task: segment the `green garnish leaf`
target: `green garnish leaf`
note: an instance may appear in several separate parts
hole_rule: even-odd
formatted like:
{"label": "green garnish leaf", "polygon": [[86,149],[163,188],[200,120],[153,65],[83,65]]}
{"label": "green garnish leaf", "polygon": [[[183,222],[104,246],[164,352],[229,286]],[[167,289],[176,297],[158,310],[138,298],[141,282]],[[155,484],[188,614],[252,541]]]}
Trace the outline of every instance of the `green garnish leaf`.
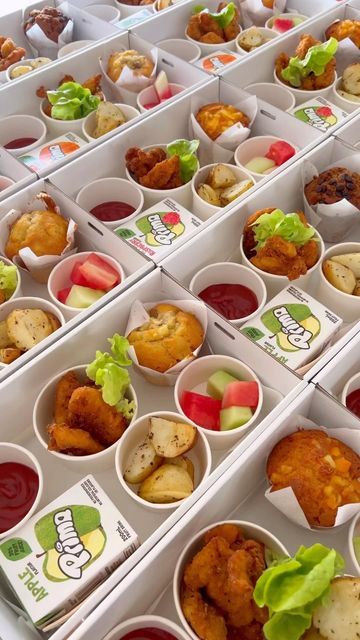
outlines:
{"label": "green garnish leaf", "polygon": [[6,264],[0,260],[0,289],[4,294],[6,300],[8,300],[14,292],[17,286],[18,279],[16,266],[12,265],[11,266]]}
{"label": "green garnish leaf", "polygon": [[206,7],[203,5],[196,5],[193,9],[193,14],[197,14],[202,12],[205,11],[206,11]]}
{"label": "green garnish leaf", "polygon": [[134,401],[129,401],[128,399],[124,398],[116,405],[116,407],[117,411],[121,413],[125,416],[126,419],[130,421],[133,417],[135,410],[136,406]]}
{"label": "green garnish leaf", "polygon": [[172,142],[167,145],[167,152],[170,157],[175,155],[179,156],[180,162],[180,170],[182,179],[184,184],[188,183],[196,172],[198,168],[198,161],[196,153],[200,143],[199,140],[192,140],[180,139]]}
{"label": "green garnish leaf", "polygon": [[93,380],[101,388],[103,401],[112,406],[116,406],[117,410],[122,413],[125,417],[132,416],[134,412],[135,406],[133,401],[129,401],[125,398],[125,394],[131,382],[129,372],[124,368],[129,366],[133,363],[127,356],[127,352],[129,345],[127,339],[115,333],[114,336],[108,340],[111,346],[112,355],[106,352],[96,351],[95,359],[87,366],[86,373],[89,379]]}
{"label": "green garnish leaf", "polygon": [[60,120],[74,120],[82,118],[86,116],[97,108],[100,102],[100,98],[91,94],[90,90],[75,82],[66,82],[61,85],[55,90],[51,91],[47,91],[47,98],[52,106],[51,113],[52,118]]}
{"label": "green garnish leaf", "polygon": [[219,12],[211,12],[205,7],[201,5],[194,6],[193,13],[196,14],[204,12],[208,13],[217,23],[224,30],[232,21],[235,15],[236,9],[234,2],[230,2]]}
{"label": "green garnish leaf", "polygon": [[323,74],[326,66],[334,56],[338,47],[338,41],[332,37],[324,43],[310,47],[306,54],[305,58],[301,59],[297,56],[291,58],[287,67],[281,71],[281,77],[293,87],[300,87],[302,79],[310,75],[310,73],[314,73],[315,76],[319,76]]}
{"label": "green garnish leaf", "polygon": [[297,213],[292,213],[286,214],[279,209],[275,209],[272,213],[264,213],[251,225],[254,231],[256,243],[256,250],[262,248],[265,244],[268,238],[275,236],[279,236],[288,241],[300,246],[304,245],[315,236],[315,229],[311,226],[305,226],[300,217]]}

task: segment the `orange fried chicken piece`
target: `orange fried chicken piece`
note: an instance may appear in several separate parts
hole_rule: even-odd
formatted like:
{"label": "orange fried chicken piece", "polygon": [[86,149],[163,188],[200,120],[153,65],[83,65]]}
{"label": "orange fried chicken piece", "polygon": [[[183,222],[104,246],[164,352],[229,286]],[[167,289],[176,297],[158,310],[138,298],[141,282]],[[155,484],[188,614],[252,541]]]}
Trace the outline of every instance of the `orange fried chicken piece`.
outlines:
{"label": "orange fried chicken piece", "polygon": [[148,173],[156,164],[161,162],[166,159],[166,154],[165,150],[157,147],[155,147],[149,150],[145,151],[137,147],[129,148],[125,156],[126,166],[129,172],[134,175],[134,176],[137,181]]}
{"label": "orange fried chicken piece", "polygon": [[242,542],[241,531],[238,526],[230,523],[223,523],[211,529],[205,533],[204,541],[206,545],[211,539],[215,537],[219,537],[223,538],[231,545],[236,542],[239,538]]}
{"label": "orange fried chicken piece", "polygon": [[183,588],[181,595],[181,605],[186,619],[194,630],[201,640],[226,640],[227,636],[227,629],[224,618],[218,610],[203,600],[200,593],[189,588]]}
{"label": "orange fried chicken piece", "polygon": [[321,44],[321,41],[316,39],[310,34],[301,34],[300,39],[295,51],[295,56],[301,58],[299,59],[304,59],[309,49],[313,46]]}
{"label": "orange fried chicken piece", "polygon": [[65,424],[55,424],[48,427],[49,440],[48,449],[51,451],[55,451],[77,456],[88,455],[94,454],[104,450],[106,448],[95,440],[90,433],[82,429],[72,428]]}
{"label": "orange fried chicken piece", "polygon": [[311,239],[303,246],[298,249],[298,255],[303,258],[308,269],[309,269],[315,265],[319,257],[319,248],[318,244],[315,240]]}
{"label": "orange fried chicken piece", "polygon": [[201,41],[200,40],[203,35],[203,32],[201,28],[200,22],[198,14],[196,15],[192,15],[189,20],[187,28],[187,35],[191,38],[197,41]]}
{"label": "orange fried chicken piece", "polygon": [[213,33],[217,35],[222,39],[224,35],[221,27],[213,17],[208,13],[204,11],[198,14],[200,24],[200,28],[203,34],[209,33]]}
{"label": "orange fried chicken piece", "polygon": [[205,43],[208,44],[220,44],[225,42],[225,39],[217,34],[213,32],[207,32],[207,33],[201,36],[199,40],[199,42]]}
{"label": "orange fried chicken piece", "polygon": [[178,156],[174,155],[172,157],[157,163],[148,173],[139,179],[140,184],[145,187],[157,189],[170,189],[179,187],[183,184],[180,172],[180,160]]}
{"label": "orange fried chicken piece", "polygon": [[69,418],[68,413],[68,407],[73,391],[82,385],[77,375],[74,371],[68,371],[59,381],[56,386],[55,397],[54,419],[56,424],[67,423]]}
{"label": "orange fried chicken piece", "polygon": [[266,568],[265,557],[265,548],[263,544],[252,539],[244,540],[241,546],[241,550],[246,552],[249,558],[248,573],[252,583],[255,587],[255,584]]}
{"label": "orange fried chicken piece", "polygon": [[297,252],[297,248],[293,243],[289,242],[278,236],[273,236],[268,238],[264,246],[257,251],[255,256],[250,259],[254,266],[266,272],[276,275],[282,275],[286,276],[291,280],[297,279],[301,275],[306,274],[307,270],[306,263]]}
{"label": "orange fried chicken piece", "polygon": [[63,84],[69,82],[75,82],[75,81],[74,77],[68,74],[66,74],[66,75],[62,77],[58,84],[58,88],[59,87]]}
{"label": "orange fried chicken piece", "polygon": [[0,71],[3,71],[16,62],[20,61],[25,55],[27,51],[23,48],[17,46],[11,38],[5,37],[1,37],[0,46]]}
{"label": "orange fried chicken piece", "polygon": [[90,433],[92,437],[105,446],[110,446],[119,439],[124,432],[127,425],[125,417],[113,407],[105,403],[102,398],[101,391],[94,387],[83,386],[76,389],[72,395],[68,406],[69,426],[82,429]]}
{"label": "orange fried chicken piece", "polygon": [[101,84],[102,76],[103,75],[99,74],[88,78],[85,82],[81,83],[84,88],[88,88],[93,95],[97,94],[102,91],[101,90]]}

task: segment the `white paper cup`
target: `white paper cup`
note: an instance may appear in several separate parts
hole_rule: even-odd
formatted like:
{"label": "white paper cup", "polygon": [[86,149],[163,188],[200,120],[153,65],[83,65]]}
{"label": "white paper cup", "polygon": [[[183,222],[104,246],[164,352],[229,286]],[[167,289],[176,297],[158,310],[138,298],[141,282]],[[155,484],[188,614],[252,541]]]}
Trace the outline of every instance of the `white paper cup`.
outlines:
{"label": "white paper cup", "polygon": [[[157,46],[161,49],[189,63],[193,63],[197,61],[201,56],[201,50],[199,45],[189,39],[173,38],[175,39],[168,39],[162,40],[157,43]],[[156,1],[153,5],[155,10]]]}
{"label": "white paper cup", "polygon": [[6,176],[0,175],[0,192],[4,191],[11,186],[15,185],[15,181],[10,178]]}
{"label": "white paper cup", "polygon": [[24,465],[32,469],[37,474],[39,484],[36,497],[32,505],[27,513],[15,526],[0,534],[0,540],[11,536],[25,524],[35,512],[39,505],[42,496],[43,488],[43,475],[41,467],[36,457],[29,451],[23,447],[13,443],[1,442],[0,445],[0,464],[8,462],[16,463]]}
{"label": "white paper cup", "polygon": [[[19,269],[12,261],[5,257],[1,255],[0,256],[0,260],[4,263],[9,266],[14,266],[16,267],[17,275],[17,284],[16,288],[10,298],[6,302],[13,300],[22,296],[21,281],[21,274]],[[1,182],[1,176],[0,178],[0,184]],[[0,307],[2,306],[0,303]]]}
{"label": "white paper cup", "polygon": [[[269,150],[270,145],[277,142],[282,141],[288,142],[295,150],[296,153],[298,149],[293,143],[281,138],[273,136],[258,136],[249,138],[240,144],[234,152],[234,159],[237,166],[245,171],[247,171],[252,178],[257,182],[263,179],[266,175],[246,169],[245,165],[251,160],[256,157],[264,157]],[[274,167],[274,171],[279,167],[275,165]]]}
{"label": "white paper cup", "polygon": [[[34,58],[30,58],[28,59],[24,59],[16,62],[9,66],[6,71],[6,80],[11,82],[16,79],[20,79],[18,78],[12,78],[11,75],[12,71],[16,68],[20,66],[31,66],[32,70],[27,72],[30,73],[35,70],[33,67]],[[29,74],[25,74],[22,76],[18,76],[22,78],[28,75]],[[43,65],[41,66],[45,66],[47,65]]]}
{"label": "white paper cup", "polygon": [[265,82],[263,83],[255,83],[247,85],[244,90],[273,106],[287,112],[292,110],[295,106],[295,97],[285,85],[274,85],[274,83],[269,83]]}
{"label": "white paper cup", "polygon": [[[86,372],[87,364],[83,364],[72,367],[61,372],[52,377],[39,394],[36,400],[33,411],[33,426],[37,439],[44,449],[48,450],[48,445],[49,439],[47,429],[54,421],[54,410],[56,385],[65,374],[70,371],[74,371],[83,382],[87,379]],[[49,451],[49,453],[74,471],[81,473],[87,473],[90,471],[100,471],[114,466],[115,453],[118,441],[107,448],[100,452],[94,454],[83,456],[72,456],[59,452],[53,451]],[[136,419],[138,403],[134,388],[130,385],[126,393],[126,397],[130,400],[134,400],[136,407],[133,419],[129,425]]]}
{"label": "white paper cup", "polygon": [[[340,291],[328,282],[324,275],[321,267],[319,270],[319,286],[317,292],[317,296],[320,302],[338,315],[346,322],[350,323],[358,320],[360,316],[360,297]],[[330,259],[332,256],[337,255],[360,252],[360,242],[347,242],[333,245],[326,250],[321,260],[321,266],[326,259]]]}
{"label": "white paper cup", "polygon": [[44,98],[40,105],[40,111],[41,117],[44,121],[47,129],[50,134],[57,137],[65,134],[69,132],[81,135],[82,131],[83,124],[86,118],[86,117],[81,118],[74,120],[58,120],[48,116],[45,112],[43,108],[48,99]]}
{"label": "white paper cup", "polygon": [[[263,280],[267,290],[269,300],[276,295],[283,289],[291,284],[293,284],[302,289],[306,290],[309,285],[309,281],[315,277],[315,272],[319,270],[324,256],[325,246],[321,237],[315,230],[315,235],[314,237],[318,239],[319,251],[319,258],[316,264],[308,270],[306,274],[299,277],[298,279],[291,281],[285,276],[271,274],[261,270],[251,263],[246,256],[243,249],[243,236],[241,236],[240,247],[241,263],[256,272]],[[329,305],[331,310],[333,308]]]}
{"label": "white paper cup", "polygon": [[58,59],[62,58],[75,52],[82,49],[95,42],[94,40],[88,40],[76,40],[69,43],[60,48],[57,55]]}
{"label": "white paper cup", "polygon": [[341,90],[342,82],[342,77],[339,77],[334,85],[332,89],[331,101],[346,112],[351,113],[356,110],[360,108],[360,97],[358,95],[359,101],[350,100],[342,96],[338,91]]}
{"label": "white paper cup", "polygon": [[[209,204],[198,195],[197,190],[198,186],[202,183],[204,183],[211,169],[221,163],[213,163],[199,169],[193,177],[191,181],[192,203],[192,212],[203,221],[205,221],[225,207],[220,207]],[[226,164],[237,177],[239,181],[248,180],[252,181],[253,185],[255,184],[255,180],[248,171],[243,168],[237,167],[233,165]],[[243,198],[247,196],[250,190],[250,188],[230,204],[233,206]]]}
{"label": "white paper cup", "polygon": [[[137,495],[140,484],[130,484],[126,482],[123,476],[128,462],[131,455],[137,446],[143,442],[149,433],[149,425],[150,417],[157,417],[177,422],[191,424],[190,420],[184,419],[184,416],[174,412],[160,411],[150,413],[143,416],[134,421],[118,442],[118,444],[115,455],[115,467],[118,478],[121,485],[128,495],[136,502],[142,506],[152,511],[167,511],[176,509],[179,505],[183,503],[186,499],[164,504],[149,502]],[[184,455],[193,462],[195,475],[194,486],[194,490],[202,483],[206,480],[210,473],[212,461],[211,452],[209,444],[202,432],[198,428],[198,434],[195,446]]]}
{"label": "white paper cup", "polygon": [[350,525],[348,536],[349,553],[351,561],[353,564],[357,574],[360,576],[360,562],[359,558],[355,555],[354,543],[353,541],[355,537],[360,537],[360,511],[352,521]]}
{"label": "white paper cup", "polygon": [[121,224],[126,223],[137,216],[142,210],[144,203],[144,199],[143,194],[139,187],[125,179],[114,177],[110,178],[103,178],[92,182],[84,186],[79,192],[76,198],[76,202],[86,211],[90,213],[90,210],[99,204],[112,201],[122,201],[136,208],[134,213],[125,218],[112,222],[101,222],[110,229],[117,229]]}
{"label": "white paper cup", "polygon": [[[248,55],[249,53],[253,53],[259,49],[266,44],[268,44],[268,41],[262,44],[255,48],[255,50],[249,52],[242,48],[239,41],[239,37],[244,35],[255,27],[251,27],[242,31],[237,37],[236,42],[236,51],[242,55]],[[256,30],[260,32],[264,38],[265,38],[269,41],[275,39],[279,34],[275,30],[263,27],[256,27]]]}
{"label": "white paper cup", "polygon": [[97,251],[88,251],[86,252],[76,253],[65,258],[53,268],[50,274],[47,285],[48,293],[52,301],[61,311],[67,321],[73,318],[83,311],[89,310],[87,309],[77,308],[68,306],[59,301],[57,297],[57,292],[65,288],[71,287],[72,283],[70,277],[74,265],[77,261],[84,262],[88,256],[94,253],[105,261],[118,272],[121,283],[125,278],[125,274],[120,264],[113,258],[107,255]]}
{"label": "white paper cup", "polygon": [[[286,32],[281,32],[276,30],[276,29],[273,25],[275,19],[279,18],[286,19],[290,19],[301,18],[303,22],[308,19],[308,17],[302,14],[292,13],[284,13],[282,14],[274,15],[266,21],[265,26],[268,29],[274,30],[277,34],[281,35],[285,35],[291,31],[291,29],[290,29]],[[295,26],[291,28],[295,28]]]}
{"label": "white paper cup", "polygon": [[[236,41],[239,35],[238,33],[237,37],[227,42],[212,44],[203,43],[195,40],[188,35],[186,28],[185,33],[186,39],[193,43],[198,45],[201,51],[202,57],[207,55],[212,54],[219,50],[223,51],[225,50],[236,51]],[[241,26],[239,34],[242,32]]]}
{"label": "white paper cup", "polygon": [[354,374],[345,384],[341,394],[341,401],[344,406],[347,406],[346,401],[348,395],[354,391],[360,389],[360,372],[359,372],[355,374]]}
{"label": "white paper cup", "polygon": [[237,263],[227,262],[220,262],[208,265],[196,273],[193,277],[190,283],[189,288],[192,293],[197,296],[205,289],[211,285],[220,284],[240,284],[251,289],[257,298],[258,304],[257,310],[253,313],[238,319],[228,320],[233,326],[239,327],[259,313],[265,304],[267,295],[266,288],[263,281],[259,275],[249,268]]}
{"label": "white paper cup", "polygon": [[210,355],[198,358],[189,364],[180,374],[175,384],[174,393],[175,402],[178,412],[191,422],[187,417],[181,406],[181,396],[184,391],[194,391],[195,393],[206,394],[206,387],[208,378],[217,371],[224,370],[244,381],[257,381],[259,390],[259,401],[251,419],[243,426],[227,431],[213,431],[197,425],[199,430],[202,431],[208,440],[211,448],[215,450],[222,449],[226,450],[233,446],[249,432],[258,418],[263,404],[263,396],[262,385],[255,373],[241,361],[233,357],[221,355]]}
{"label": "white paper cup", "polygon": [[238,520],[229,520],[217,522],[207,526],[191,538],[183,550],[176,564],[173,580],[173,597],[175,604],[177,614],[187,634],[193,640],[199,640],[199,638],[187,621],[183,612],[181,604],[181,589],[183,577],[186,567],[194,557],[204,546],[204,536],[206,532],[224,523],[237,525],[242,531],[247,539],[253,539],[264,544],[266,548],[278,554],[281,554],[288,558],[288,552],[284,545],[272,534],[267,530],[260,526],[250,522]]}
{"label": "white paper cup", "polygon": [[128,632],[137,631],[143,628],[154,628],[166,631],[176,638],[176,640],[189,640],[188,635],[175,623],[168,619],[153,615],[141,615],[122,622],[110,631],[102,640],[121,640]]}
{"label": "white paper cup", "polygon": [[85,7],[85,11],[99,19],[109,23],[113,24],[119,21],[121,13],[119,8],[111,5],[103,4],[92,4]]}
{"label": "white paper cup", "polygon": [[286,85],[279,79],[274,68],[274,79],[276,84],[280,86],[286,87],[294,96],[297,105],[301,104],[319,96],[324,97],[330,96],[336,83],[337,79],[336,72],[334,82],[327,87],[323,89],[310,91],[306,90],[298,89],[294,87]]}
{"label": "white paper cup", "polygon": [[114,4],[116,8],[118,8],[121,13],[121,18],[124,19],[129,17],[142,10],[146,9],[150,9],[151,12],[151,6],[145,5],[132,5],[126,4],[117,0],[114,0]]}
{"label": "white paper cup", "polygon": [[[82,133],[85,138],[91,142],[95,140],[100,140],[101,136],[98,138],[94,138],[93,135],[96,125],[96,110],[89,114],[83,119],[82,128]],[[120,103],[113,103],[120,108],[126,118],[126,122],[128,122],[139,116],[140,114],[139,110],[132,106],[126,104]],[[111,131],[110,130],[109,134],[113,135],[119,132],[119,131],[123,125],[119,125]]]}
{"label": "white paper cup", "polygon": [[[145,113],[150,110],[144,107],[144,105],[158,102],[158,98],[154,86],[149,86],[144,89],[137,94],[137,105],[141,113]],[[179,94],[184,91],[186,87],[180,84],[172,83],[168,83],[172,94],[170,100],[175,96]],[[168,100],[158,103],[163,104]]]}
{"label": "white paper cup", "polygon": [[20,138],[36,138],[35,142],[26,146],[20,147],[16,149],[7,149],[8,152],[15,157],[23,155],[41,145],[45,140],[47,128],[40,118],[31,115],[23,114],[21,115],[14,115],[5,117],[0,119],[0,146],[4,146],[11,141]]}

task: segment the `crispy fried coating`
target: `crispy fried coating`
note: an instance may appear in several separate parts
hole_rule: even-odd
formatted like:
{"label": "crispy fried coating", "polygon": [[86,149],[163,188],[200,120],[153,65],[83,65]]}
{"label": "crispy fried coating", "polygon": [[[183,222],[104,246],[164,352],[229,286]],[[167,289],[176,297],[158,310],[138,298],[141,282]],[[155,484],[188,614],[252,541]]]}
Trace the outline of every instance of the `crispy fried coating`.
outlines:
{"label": "crispy fried coating", "polygon": [[194,591],[186,587],[182,590],[181,597],[181,605],[186,619],[194,630],[201,640],[226,640],[227,636],[227,629],[224,617],[219,613],[217,609],[203,600],[199,591]]}
{"label": "crispy fried coating", "polygon": [[330,527],[334,525],[338,507],[346,504],[360,502],[360,458],[352,449],[342,442],[334,438],[330,438],[325,432],[314,429],[297,431],[279,441],[270,454],[267,463],[267,475],[273,491],[288,487],[292,488],[303,511],[310,525],[316,527]]}
{"label": "crispy fried coating", "polygon": [[105,447],[98,442],[85,430],[76,428],[72,428],[65,424],[55,424],[48,427],[49,441],[48,449],[51,451],[55,451],[76,456],[89,455],[97,453],[105,449]]}
{"label": "crispy fried coating", "polygon": [[101,391],[94,387],[81,386],[73,391],[68,407],[69,426],[82,429],[90,433],[92,437],[105,446],[110,446],[119,439],[126,429],[127,424],[124,416],[113,407],[105,403],[102,398]]}
{"label": "crispy fried coating", "polygon": [[[197,41],[209,44],[220,44],[235,39],[240,32],[240,14],[238,9],[236,7],[234,16],[229,25],[223,29],[210,13],[203,11],[190,17],[189,20],[186,31],[189,37]],[[221,2],[217,8],[217,12],[219,12],[227,6],[228,2]]]}
{"label": "crispy fried coating", "polygon": [[[300,89],[312,91],[323,89],[331,85],[335,79],[336,62],[334,57],[326,66],[324,72],[318,76],[311,72],[307,77],[301,79]],[[295,56],[304,59],[310,47],[321,44],[321,41],[317,40],[310,34],[303,34],[300,38],[298,45],[295,51]],[[276,74],[283,83],[292,86],[282,77],[281,72],[289,65],[290,58],[288,54],[281,52],[275,61],[275,68]]]}
{"label": "crispy fried coating", "polygon": [[219,537],[223,538],[231,545],[238,541],[240,539],[241,543],[243,540],[240,530],[238,526],[230,523],[223,523],[209,530],[205,534],[204,539],[205,545],[214,537]]}
{"label": "crispy fried coating", "polygon": [[134,176],[137,181],[148,173],[156,164],[166,160],[166,153],[164,149],[157,147],[155,147],[149,150],[145,151],[137,147],[129,148],[125,156],[126,166],[129,172]]}
{"label": "crispy fried coating", "polygon": [[201,38],[203,34],[198,17],[198,15],[192,15],[189,20],[187,28],[187,35],[191,38],[195,40],[200,41]]}
{"label": "crispy fried coating", "polygon": [[347,19],[345,20],[339,20],[330,25],[325,32],[326,38],[333,37],[339,41],[344,40],[342,39],[350,38],[357,47],[360,48],[360,21],[356,20]]}
{"label": "crispy fried coating", "polygon": [[73,392],[79,387],[83,386],[77,375],[74,371],[68,371],[58,382],[56,386],[55,396],[54,419],[56,424],[67,423],[69,422],[68,408],[69,402]]}
{"label": "crispy fried coating", "polygon": [[156,189],[170,189],[179,187],[183,184],[180,171],[180,161],[179,156],[175,155],[160,162],[159,162],[144,176],[139,179],[140,184],[146,187]]}
{"label": "crispy fried coating", "polygon": [[4,71],[10,67],[13,64],[23,59],[27,51],[22,47],[17,46],[12,39],[4,36],[0,36],[0,71]]}
{"label": "crispy fried coating", "polygon": [[220,44],[225,42],[224,38],[213,32],[206,32],[208,33],[202,35],[199,40],[200,42],[208,44]]}
{"label": "crispy fried coating", "polygon": [[221,38],[223,38],[223,30],[214,18],[210,14],[205,12],[198,13],[199,17],[200,28],[203,34],[209,33],[213,33],[217,35]]}

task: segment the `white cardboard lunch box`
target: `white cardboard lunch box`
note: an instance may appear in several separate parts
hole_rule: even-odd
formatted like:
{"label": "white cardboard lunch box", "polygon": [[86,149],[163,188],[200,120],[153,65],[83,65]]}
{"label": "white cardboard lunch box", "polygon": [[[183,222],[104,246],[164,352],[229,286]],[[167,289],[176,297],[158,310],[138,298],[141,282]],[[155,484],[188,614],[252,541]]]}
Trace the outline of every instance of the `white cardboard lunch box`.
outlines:
{"label": "white cardboard lunch box", "polygon": [[360,332],[357,332],[343,347],[337,355],[335,359],[326,364],[317,374],[311,382],[318,385],[341,401],[342,392],[347,382],[356,374],[360,372],[360,361],[359,357],[360,337]]}
{"label": "white cardboard lunch box", "polygon": [[14,183],[2,190],[0,190],[0,201],[7,198],[17,191],[21,190],[37,180],[37,175],[12,155],[4,148],[0,147],[0,175],[10,178]]}
{"label": "white cardboard lunch box", "polygon": [[[45,479],[41,507],[79,479],[83,472],[65,469],[62,462],[42,447],[34,435],[32,427],[32,411],[38,394],[51,377],[65,369],[93,359],[95,350],[108,348],[107,339],[117,332],[124,332],[131,304],[138,299],[144,302],[165,299],[193,299],[190,293],[160,269],[156,269],[130,288],[65,335],[9,378],[2,383],[0,391],[2,414],[2,440],[14,440],[33,451],[41,464]],[[115,469],[93,473],[97,480],[137,533],[142,544],[139,549],[108,578],[52,636],[53,640],[65,640],[71,633],[88,615],[118,584],[168,531],[172,528],[196,501],[228,467],[228,461],[237,459],[242,451],[252,447],[255,432],[262,431],[262,424],[278,418],[281,413],[305,386],[305,382],[276,362],[269,368],[267,355],[217,317],[209,319],[205,348],[212,353],[219,353],[236,357],[253,369],[264,386],[264,406],[254,429],[235,446],[232,451],[213,451],[213,473],[203,485],[168,518],[163,511],[151,513],[129,497],[116,478]],[[131,370],[131,379],[139,401],[139,415],[158,410],[174,410],[174,388],[153,385]],[[15,401],[25,388],[27,392],[22,402],[21,417]],[[51,483],[45,480],[51,476]]]}

